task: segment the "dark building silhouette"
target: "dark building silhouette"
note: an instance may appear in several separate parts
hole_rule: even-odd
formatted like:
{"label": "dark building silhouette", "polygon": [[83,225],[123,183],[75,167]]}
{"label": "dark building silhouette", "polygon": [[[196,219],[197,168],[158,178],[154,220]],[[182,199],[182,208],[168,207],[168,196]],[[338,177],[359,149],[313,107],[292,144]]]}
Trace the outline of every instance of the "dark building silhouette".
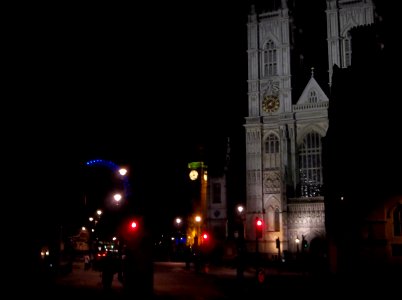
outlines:
{"label": "dark building silhouette", "polygon": [[353,59],[351,66],[344,70],[334,65],[329,110],[329,128],[324,141],[324,170],[326,221],[327,236],[330,246],[329,256],[332,270],[342,274],[355,274],[356,272],[369,278],[391,280],[401,278],[402,254],[401,214],[402,208],[402,177],[401,170],[402,164],[401,131],[402,127],[400,119],[401,103],[398,94],[398,72],[401,66],[395,39],[391,34],[395,24],[389,11],[380,9],[381,17],[377,16],[376,22],[371,25],[355,27],[351,30]]}

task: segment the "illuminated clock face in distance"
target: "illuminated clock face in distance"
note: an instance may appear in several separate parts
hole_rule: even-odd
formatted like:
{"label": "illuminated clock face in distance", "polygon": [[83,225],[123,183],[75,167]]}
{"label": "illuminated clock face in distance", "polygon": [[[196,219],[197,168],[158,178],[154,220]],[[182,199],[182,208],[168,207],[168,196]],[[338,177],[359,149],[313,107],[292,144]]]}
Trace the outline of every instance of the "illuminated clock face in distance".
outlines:
{"label": "illuminated clock face in distance", "polygon": [[198,172],[195,170],[191,170],[189,174],[190,179],[192,180],[196,180],[198,177]]}

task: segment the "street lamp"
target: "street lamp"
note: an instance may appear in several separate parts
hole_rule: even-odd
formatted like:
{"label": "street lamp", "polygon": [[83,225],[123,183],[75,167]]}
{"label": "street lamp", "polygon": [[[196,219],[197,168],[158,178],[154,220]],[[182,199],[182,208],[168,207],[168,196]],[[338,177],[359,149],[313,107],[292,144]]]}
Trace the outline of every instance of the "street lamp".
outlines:
{"label": "street lamp", "polygon": [[121,201],[122,197],[122,195],[118,193],[117,193],[113,196],[113,198],[117,204],[118,203]]}
{"label": "street lamp", "polygon": [[177,232],[178,239],[179,238],[181,238],[181,233],[182,219],[179,217],[178,216],[175,220],[175,224]]}
{"label": "street lamp", "polygon": [[295,240],[296,246],[296,252],[299,253],[299,245],[300,241],[298,237],[298,235]]}
{"label": "street lamp", "polygon": [[197,215],[195,217],[195,221],[197,224],[197,245],[200,245],[200,236],[201,228],[199,227],[201,227],[200,223],[201,225],[201,220],[202,220],[201,216]]}
{"label": "street lamp", "polygon": [[118,171],[118,172],[121,176],[125,176],[127,173],[128,172],[127,169],[123,168],[120,168]]}
{"label": "street lamp", "polygon": [[177,233],[181,235],[182,231],[183,222],[182,218],[178,217],[175,220],[175,224],[177,229]]}
{"label": "street lamp", "polygon": [[124,195],[127,200],[128,197],[130,192],[129,190],[128,175],[127,177],[128,170],[126,168],[122,167],[118,169],[118,172],[120,176],[121,176],[123,180],[124,190]]}
{"label": "street lamp", "polygon": [[245,218],[244,213],[245,209],[243,205],[238,205],[237,207],[237,211],[239,216],[241,220],[242,228],[242,234],[241,238],[245,239]]}

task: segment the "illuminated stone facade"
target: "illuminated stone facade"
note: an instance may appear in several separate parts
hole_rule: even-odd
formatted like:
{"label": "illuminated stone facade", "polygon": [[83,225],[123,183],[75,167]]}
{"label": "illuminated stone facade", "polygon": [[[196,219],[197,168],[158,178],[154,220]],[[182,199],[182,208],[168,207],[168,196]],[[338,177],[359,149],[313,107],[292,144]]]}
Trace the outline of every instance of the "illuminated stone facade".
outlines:
{"label": "illuminated stone facade", "polygon": [[[296,238],[305,238],[310,245],[316,239],[325,239],[325,213],[323,189],[322,146],[321,141],[328,131],[328,113],[330,84],[327,73],[332,74],[332,64],[336,63],[341,67],[348,67],[351,56],[349,29],[373,22],[373,4],[369,1],[323,1],[320,13],[327,18],[314,26],[323,26],[325,35],[321,37],[321,45],[317,34],[317,43],[303,44],[305,37],[300,34],[303,28],[303,13],[284,1],[277,1],[267,9],[252,6],[249,14],[247,26],[248,80],[248,115],[245,119],[247,206],[246,217],[246,236],[248,251],[255,251],[256,232],[254,223],[257,217],[264,220],[264,235],[259,241],[259,251],[272,258],[285,252],[293,253],[297,251]],[[309,65],[303,60],[309,50],[322,55],[324,59],[325,70],[315,61]],[[279,237],[280,244],[279,250],[276,242]],[[314,19],[314,12],[307,16]]]}

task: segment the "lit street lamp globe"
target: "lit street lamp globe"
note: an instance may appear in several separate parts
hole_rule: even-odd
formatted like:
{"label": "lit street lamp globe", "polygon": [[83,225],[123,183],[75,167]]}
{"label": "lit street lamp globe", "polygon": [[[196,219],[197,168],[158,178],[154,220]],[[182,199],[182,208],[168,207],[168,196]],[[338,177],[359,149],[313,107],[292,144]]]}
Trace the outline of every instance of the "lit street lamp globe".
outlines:
{"label": "lit street lamp globe", "polygon": [[122,197],[122,195],[118,193],[113,196],[114,199],[117,203],[121,201]]}

